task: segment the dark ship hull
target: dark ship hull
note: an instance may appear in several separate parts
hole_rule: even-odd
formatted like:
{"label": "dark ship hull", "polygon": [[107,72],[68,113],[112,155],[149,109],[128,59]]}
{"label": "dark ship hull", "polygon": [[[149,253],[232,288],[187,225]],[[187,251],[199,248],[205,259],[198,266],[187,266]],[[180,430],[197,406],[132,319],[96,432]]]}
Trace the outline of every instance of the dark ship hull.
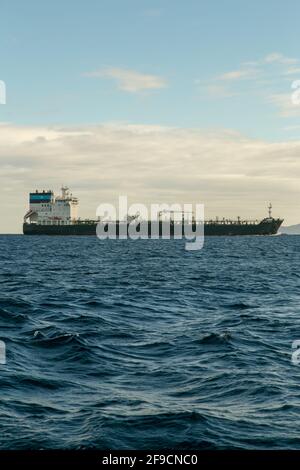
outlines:
{"label": "dark ship hull", "polygon": [[[278,231],[283,221],[280,219],[267,218],[260,222],[236,221],[207,221],[204,225],[204,236],[243,236],[266,235],[275,235]],[[79,221],[75,223],[67,225],[43,225],[32,223],[23,223],[23,233],[26,235],[62,235],[75,236],[82,235],[84,236],[89,235],[96,236],[97,221]],[[170,236],[174,238],[175,224],[171,222],[168,224],[170,228]],[[159,222],[159,237],[162,237],[163,229],[163,223]],[[117,221],[116,226],[116,237],[119,238],[119,231],[120,225]],[[149,239],[151,236],[151,222],[148,222],[148,231]],[[179,232],[184,233],[184,226],[180,224]],[[104,227],[104,231],[107,231],[107,226],[103,223]],[[195,226],[193,223],[192,227],[195,232]],[[176,231],[178,232],[178,225]]]}

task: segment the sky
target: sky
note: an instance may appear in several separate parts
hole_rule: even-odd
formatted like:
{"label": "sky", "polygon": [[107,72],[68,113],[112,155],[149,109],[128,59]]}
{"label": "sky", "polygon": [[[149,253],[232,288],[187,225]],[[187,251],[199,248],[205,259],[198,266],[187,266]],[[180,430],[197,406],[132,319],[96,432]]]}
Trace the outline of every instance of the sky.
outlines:
{"label": "sky", "polygon": [[300,91],[299,1],[191,0],[97,0],[75,1],[1,0],[0,79],[6,86],[6,103],[0,106],[0,233],[20,233],[28,202],[28,191],[51,188],[57,192],[62,184],[67,184],[80,199],[80,216],[93,217],[100,202],[116,202],[119,195],[128,195],[129,202],[205,203],[206,216],[258,218],[266,216],[268,203],[272,201],[275,215],[285,217],[285,224],[299,223],[300,129]]}

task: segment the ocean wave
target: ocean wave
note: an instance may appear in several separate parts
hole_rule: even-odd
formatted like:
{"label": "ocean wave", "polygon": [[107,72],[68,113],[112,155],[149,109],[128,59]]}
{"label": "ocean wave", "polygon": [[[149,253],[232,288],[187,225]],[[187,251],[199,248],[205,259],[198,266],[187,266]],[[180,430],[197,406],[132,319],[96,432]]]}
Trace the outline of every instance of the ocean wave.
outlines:
{"label": "ocean wave", "polygon": [[165,242],[155,241],[101,243],[91,237],[60,237],[34,238],[2,236],[0,240],[0,256],[2,263],[0,278],[0,339],[7,343],[7,365],[0,365],[1,381],[0,419],[1,423],[0,449],[104,449],[145,449],[149,448],[192,449],[255,449],[270,448],[299,449],[299,392],[300,369],[291,363],[291,343],[300,336],[299,304],[299,237],[257,237],[249,239],[208,239],[202,251],[196,254],[186,253],[180,241]]}

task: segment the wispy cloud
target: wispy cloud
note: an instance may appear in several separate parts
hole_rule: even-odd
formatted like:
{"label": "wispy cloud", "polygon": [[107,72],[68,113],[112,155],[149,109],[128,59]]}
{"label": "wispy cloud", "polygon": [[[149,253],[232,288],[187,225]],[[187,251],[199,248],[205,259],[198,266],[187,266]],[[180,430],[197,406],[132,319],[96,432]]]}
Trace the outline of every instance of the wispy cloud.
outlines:
{"label": "wispy cloud", "polygon": [[290,117],[300,116],[300,106],[292,102],[292,93],[276,93],[278,94],[273,94],[268,97],[268,101],[276,107],[277,107],[280,116],[285,118]]}
{"label": "wispy cloud", "polygon": [[127,69],[115,67],[109,67],[96,71],[83,74],[88,77],[105,78],[111,79],[115,81],[119,89],[126,92],[131,93],[139,93],[139,92],[152,90],[164,88],[167,86],[167,81],[163,78],[159,76],[141,73],[134,70]]}
{"label": "wispy cloud", "polygon": [[226,81],[238,80],[243,79],[252,79],[256,77],[257,75],[257,70],[253,69],[245,69],[241,68],[241,69],[230,71],[221,75],[217,77],[217,80]]}
{"label": "wispy cloud", "polygon": [[286,131],[299,131],[300,129],[300,125],[290,125],[292,126],[287,126],[283,127],[283,130]]}
{"label": "wispy cloud", "polygon": [[296,75],[300,76],[300,67],[291,67],[284,71],[284,75]]}
{"label": "wispy cloud", "polygon": [[[222,74],[217,77],[217,80],[226,81],[248,80],[252,80],[257,79],[259,75],[263,75],[266,71],[266,67],[274,65],[288,66],[295,65],[300,63],[299,59],[284,56],[283,54],[275,52],[269,54],[262,59],[255,61],[245,62],[241,64],[240,68]],[[283,69],[283,73],[288,74],[294,74],[299,72],[300,68],[290,67],[287,70]]]}
{"label": "wispy cloud", "polygon": [[300,115],[300,106],[295,105],[292,100],[292,90],[288,94],[287,85],[287,80],[292,80],[298,76],[300,77],[300,59],[289,57],[277,52],[272,52],[264,57],[254,61],[242,62],[238,68],[230,70],[212,78],[210,82],[203,83],[199,80],[194,81],[204,97],[223,98],[239,95],[250,95],[259,100],[263,100],[277,108],[279,116],[286,118]]}
{"label": "wispy cloud", "polygon": [[293,58],[287,57],[282,54],[277,52],[272,52],[274,53],[269,54],[264,58],[264,62],[266,63],[270,63],[289,64],[295,64],[299,62],[299,60],[295,58]]}
{"label": "wispy cloud", "polygon": [[[205,86],[199,86],[198,90],[207,96],[218,99],[221,98],[229,98],[234,96],[238,94],[238,93],[228,88],[222,84],[217,83],[213,83]],[[196,81],[196,83],[200,83],[200,81]]]}
{"label": "wispy cloud", "polygon": [[238,69],[226,72],[211,79],[209,83],[204,83],[200,80],[194,80],[198,87],[198,91],[200,91],[203,96],[217,98],[226,98],[235,96],[240,93],[235,86],[235,89],[230,85],[238,83],[241,81],[253,80],[259,76],[259,72],[254,63],[248,63],[246,64],[242,64],[240,68]]}

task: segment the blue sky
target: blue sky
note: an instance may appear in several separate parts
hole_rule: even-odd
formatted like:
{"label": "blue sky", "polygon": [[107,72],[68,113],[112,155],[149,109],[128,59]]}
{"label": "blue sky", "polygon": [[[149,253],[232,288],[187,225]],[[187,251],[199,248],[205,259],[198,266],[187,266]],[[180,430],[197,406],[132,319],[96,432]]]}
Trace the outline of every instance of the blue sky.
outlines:
{"label": "blue sky", "polygon": [[[175,0],[148,1],[144,0],[89,0],[85,2],[68,0],[52,2],[3,0],[1,6],[0,54],[1,58],[0,77],[7,84],[7,105],[0,107],[0,119],[18,124],[72,125],[105,122],[125,122],[185,127],[233,129],[253,137],[275,140],[297,138],[295,127],[300,121],[297,112],[282,117],[281,101],[273,96],[291,95],[291,81],[300,78],[300,70],[288,75],[286,71],[297,66],[300,55],[298,38],[300,6],[299,1],[255,1],[227,0],[223,1]],[[110,70],[157,77],[165,86],[129,91],[120,89],[115,79],[108,75]],[[242,65],[251,62],[259,63],[259,74],[252,72],[252,76],[223,80],[217,78],[227,73],[244,69],[251,69],[254,65]],[[263,58],[276,54],[296,62],[282,63],[278,60],[262,64]],[[98,72],[98,76],[89,76],[94,72]]]}
{"label": "blue sky", "polygon": [[1,20],[0,37],[0,81],[4,81],[7,89],[6,104],[0,104],[0,198],[6,202],[0,206],[0,233],[18,233],[27,207],[27,193],[33,189],[52,188],[57,192],[62,183],[67,184],[80,199],[81,216],[95,217],[97,205],[103,202],[114,202],[120,193],[129,195],[129,202],[204,203],[207,216],[258,218],[265,216],[269,201],[273,202],[274,214],[285,218],[287,224],[299,223],[299,209],[295,201],[299,200],[300,156],[300,95],[292,103],[292,94],[300,90],[291,88],[292,83],[300,78],[299,22],[300,4],[299,0],[252,0],[185,0],[97,0],[76,1],[2,0],[0,7]]}

